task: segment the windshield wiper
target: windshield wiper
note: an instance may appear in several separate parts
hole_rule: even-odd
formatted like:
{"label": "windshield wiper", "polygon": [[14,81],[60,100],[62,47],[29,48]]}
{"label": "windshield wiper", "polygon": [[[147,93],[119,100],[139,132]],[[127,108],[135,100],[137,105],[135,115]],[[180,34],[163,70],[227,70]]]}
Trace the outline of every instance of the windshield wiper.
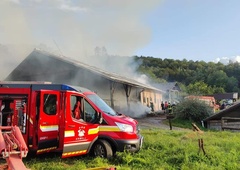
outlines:
{"label": "windshield wiper", "polygon": [[117,112],[116,111],[117,115],[121,116],[123,114],[121,113]]}

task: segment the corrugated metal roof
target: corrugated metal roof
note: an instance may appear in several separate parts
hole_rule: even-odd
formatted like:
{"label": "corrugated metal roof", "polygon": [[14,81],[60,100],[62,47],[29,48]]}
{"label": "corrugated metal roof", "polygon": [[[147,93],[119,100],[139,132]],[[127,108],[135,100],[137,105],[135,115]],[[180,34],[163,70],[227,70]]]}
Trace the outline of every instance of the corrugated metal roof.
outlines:
{"label": "corrugated metal roof", "polygon": [[130,85],[132,86],[144,88],[156,91],[163,93],[165,92],[161,90],[150,85],[144,84],[137,81],[133,79],[119,75],[114,73],[110,73],[104,70],[98,68],[94,66],[91,66],[82,62],[78,61],[74,59],[69,58],[61,55],[61,56],[38,49],[34,49],[33,53],[34,52],[38,52],[44,54],[45,54],[50,57],[54,57],[55,58],[63,61],[69,63],[78,67],[81,67],[86,69],[96,74],[98,74],[112,81],[118,82]]}

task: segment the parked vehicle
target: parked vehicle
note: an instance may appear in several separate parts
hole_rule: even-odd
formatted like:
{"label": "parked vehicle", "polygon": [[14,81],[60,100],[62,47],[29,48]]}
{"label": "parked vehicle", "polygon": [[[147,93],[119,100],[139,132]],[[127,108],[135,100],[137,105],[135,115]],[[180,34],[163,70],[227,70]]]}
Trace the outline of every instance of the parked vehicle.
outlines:
{"label": "parked vehicle", "polygon": [[99,97],[94,93],[84,88],[61,84],[56,84],[36,82],[0,82],[0,109],[1,107],[0,122],[0,126],[18,126],[26,143],[29,151],[38,154],[50,152],[61,152],[63,158],[82,155],[90,153],[94,155],[108,158],[114,155],[118,151],[122,151],[127,150],[135,152],[141,148],[143,137],[139,134],[139,130],[137,125],[137,121],[131,118],[115,112]]}

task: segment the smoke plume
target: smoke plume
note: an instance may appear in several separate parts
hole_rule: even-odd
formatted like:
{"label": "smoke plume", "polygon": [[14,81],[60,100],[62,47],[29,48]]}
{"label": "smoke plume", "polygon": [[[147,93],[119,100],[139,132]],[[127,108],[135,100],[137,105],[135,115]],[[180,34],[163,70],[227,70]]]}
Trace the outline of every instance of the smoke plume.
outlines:
{"label": "smoke plume", "polygon": [[89,63],[93,62],[99,65],[104,65],[100,58],[93,58],[95,46],[106,47],[108,54],[123,56],[132,56],[135,51],[148,43],[151,37],[151,31],[147,24],[142,19],[161,2],[158,0],[150,0],[146,2],[145,0],[134,0],[130,1],[126,0],[103,0],[99,1],[91,0],[84,1],[64,0],[53,0],[49,1],[39,0],[0,0],[0,51],[2,61],[0,67],[5,71],[0,73],[0,79],[4,79],[35,47],[39,47],[45,50]]}

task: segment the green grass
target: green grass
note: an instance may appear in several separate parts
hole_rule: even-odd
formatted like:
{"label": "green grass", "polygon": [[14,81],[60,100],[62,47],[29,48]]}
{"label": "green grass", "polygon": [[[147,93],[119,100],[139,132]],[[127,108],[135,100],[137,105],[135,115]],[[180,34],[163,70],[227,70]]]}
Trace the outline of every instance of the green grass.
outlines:
{"label": "green grass", "polygon": [[[189,129],[193,129],[192,124],[193,122],[196,126],[197,124],[197,127],[201,130],[205,131],[209,130],[203,127],[202,126],[200,123],[201,122],[196,122],[188,120],[187,120],[176,118],[172,119],[171,118],[171,123],[173,127],[176,127]],[[164,124],[169,125],[169,120],[167,119],[163,121]]]}
{"label": "green grass", "polygon": [[[135,154],[125,153],[117,153],[117,156],[111,159],[94,158],[86,156],[77,157],[73,158],[61,159],[59,154],[54,154],[48,155],[46,154],[39,157],[29,158],[24,158],[23,161],[27,167],[33,170],[76,170],[100,167],[115,167],[119,170],[135,170],[133,169],[145,170],[150,169],[155,170],[189,170],[206,170],[204,169],[213,170],[217,169],[220,170],[230,169],[229,170],[239,169],[240,161],[240,156],[239,152],[240,148],[240,133],[223,131],[216,132],[206,131],[201,135],[191,130],[182,131],[176,130],[146,129],[141,131],[144,138],[144,144],[142,150]],[[201,137],[204,142],[204,149],[207,155],[204,155],[203,151],[199,150],[198,141]]]}

